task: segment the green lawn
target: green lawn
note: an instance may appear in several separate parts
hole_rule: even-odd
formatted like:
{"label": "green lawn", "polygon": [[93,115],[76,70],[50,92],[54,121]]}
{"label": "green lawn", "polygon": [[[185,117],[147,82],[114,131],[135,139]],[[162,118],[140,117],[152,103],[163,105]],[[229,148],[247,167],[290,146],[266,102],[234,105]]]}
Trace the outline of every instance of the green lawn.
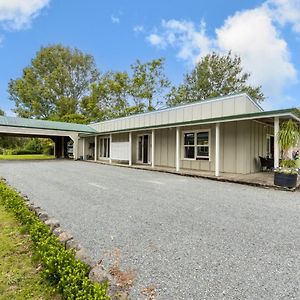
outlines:
{"label": "green lawn", "polygon": [[23,235],[20,231],[20,227],[13,215],[5,211],[4,207],[0,205],[0,288],[0,300],[8,300],[12,299],[17,300],[30,299],[34,300],[61,299],[59,295],[53,291],[53,287],[50,286],[48,282],[44,280],[38,270],[38,266],[32,261],[31,242],[29,236]]}
{"label": "green lawn", "polygon": [[37,160],[50,159],[54,159],[55,157],[53,156],[41,154],[27,154],[25,155],[0,155],[0,160]]}

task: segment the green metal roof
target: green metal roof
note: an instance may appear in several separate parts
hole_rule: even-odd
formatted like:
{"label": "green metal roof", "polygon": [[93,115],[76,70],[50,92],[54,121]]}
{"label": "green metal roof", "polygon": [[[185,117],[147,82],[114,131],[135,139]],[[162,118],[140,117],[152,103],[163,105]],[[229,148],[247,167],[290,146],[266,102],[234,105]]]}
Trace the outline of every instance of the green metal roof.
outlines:
{"label": "green metal roof", "polygon": [[53,130],[68,131],[86,133],[92,133],[96,132],[96,130],[87,125],[72,123],[60,122],[44,120],[32,119],[13,117],[4,116],[0,116],[0,126],[10,126],[15,127],[32,128],[49,130]]}
{"label": "green metal roof", "polygon": [[[300,110],[296,108],[288,108],[290,109],[285,109],[266,111],[250,113],[220,117],[204,119],[194,120],[182,122],[168,123],[165,124],[140,127],[109,131],[101,132],[96,132],[100,135],[119,132],[117,133],[125,132],[142,130],[146,130],[158,128],[174,127],[179,126],[197,125],[210,123],[225,122],[244,120],[249,120],[257,118],[271,117],[278,116],[288,116],[290,115],[299,120],[300,118]],[[93,136],[96,134],[83,134],[80,136]]]}

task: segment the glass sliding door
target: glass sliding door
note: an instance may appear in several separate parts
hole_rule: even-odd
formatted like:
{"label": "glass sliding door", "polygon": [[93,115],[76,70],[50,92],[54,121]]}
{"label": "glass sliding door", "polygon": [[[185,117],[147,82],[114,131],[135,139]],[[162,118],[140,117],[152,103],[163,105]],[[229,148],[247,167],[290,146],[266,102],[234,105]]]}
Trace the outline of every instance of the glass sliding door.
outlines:
{"label": "glass sliding door", "polygon": [[137,138],[137,161],[140,163],[149,164],[151,163],[150,154],[150,150],[151,144],[150,146],[151,139],[149,134],[144,134],[146,135],[139,135]]}
{"label": "glass sliding door", "polygon": [[109,158],[110,156],[110,138],[101,138],[100,141],[100,157],[103,158]]}

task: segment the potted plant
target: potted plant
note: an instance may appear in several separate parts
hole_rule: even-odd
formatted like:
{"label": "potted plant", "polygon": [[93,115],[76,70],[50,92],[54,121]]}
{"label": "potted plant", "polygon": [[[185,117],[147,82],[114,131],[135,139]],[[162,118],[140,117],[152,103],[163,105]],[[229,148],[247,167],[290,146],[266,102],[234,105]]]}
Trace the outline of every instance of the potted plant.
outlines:
{"label": "potted plant", "polygon": [[292,120],[282,122],[281,128],[278,134],[277,139],[282,151],[282,159],[280,162],[280,167],[274,170],[274,185],[290,188],[296,188],[299,169],[297,167],[297,162],[289,156],[290,149],[298,145],[300,138],[300,129],[298,124]]}

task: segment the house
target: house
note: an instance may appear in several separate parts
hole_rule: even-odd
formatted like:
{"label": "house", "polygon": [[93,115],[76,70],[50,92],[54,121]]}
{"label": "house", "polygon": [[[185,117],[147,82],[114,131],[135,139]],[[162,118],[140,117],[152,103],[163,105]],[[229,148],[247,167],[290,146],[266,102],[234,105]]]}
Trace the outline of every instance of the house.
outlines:
{"label": "house", "polygon": [[268,156],[274,160],[274,168],[279,166],[280,150],[275,138],[280,127],[280,122],[290,119],[300,122],[300,111],[296,109],[265,111],[259,105],[246,94],[242,93],[174,107],[96,123],[88,124],[95,132],[87,133],[80,133],[78,142],[75,146],[78,157],[99,161],[116,162],[130,165],[148,165],[152,167],[164,167],[171,168],[177,171],[183,170],[194,170],[214,172],[215,176],[219,176],[220,172],[240,174],[248,174],[260,171],[259,156]]}

